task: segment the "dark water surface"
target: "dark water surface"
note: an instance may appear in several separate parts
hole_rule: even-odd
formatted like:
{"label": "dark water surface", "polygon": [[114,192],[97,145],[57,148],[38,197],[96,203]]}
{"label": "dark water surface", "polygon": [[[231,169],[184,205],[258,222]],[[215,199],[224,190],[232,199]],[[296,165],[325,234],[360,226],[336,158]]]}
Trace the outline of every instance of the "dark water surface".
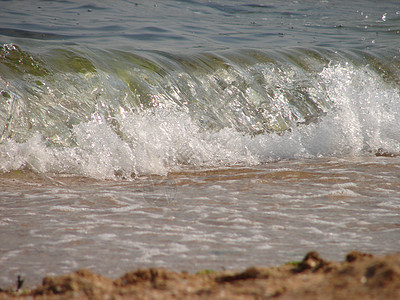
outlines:
{"label": "dark water surface", "polygon": [[86,4],[78,1],[2,1],[1,33],[5,42],[14,42],[37,46],[60,44],[76,44],[90,47],[145,50],[160,50],[170,52],[185,52],[212,51],[237,48],[276,49],[283,47],[303,46],[307,48],[311,46],[319,46],[337,49],[384,49],[388,47],[398,48],[400,9],[397,1],[347,1],[343,0],[325,1],[244,1],[240,0],[226,1],[135,1],[117,0],[112,3],[105,1],[90,1]]}

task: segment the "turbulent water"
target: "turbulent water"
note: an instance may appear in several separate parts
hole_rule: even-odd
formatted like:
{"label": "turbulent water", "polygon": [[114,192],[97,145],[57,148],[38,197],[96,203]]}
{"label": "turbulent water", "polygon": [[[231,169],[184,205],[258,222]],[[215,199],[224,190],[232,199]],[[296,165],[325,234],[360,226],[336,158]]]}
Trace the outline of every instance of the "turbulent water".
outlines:
{"label": "turbulent water", "polygon": [[381,253],[398,250],[400,246],[399,203],[400,99],[400,6],[393,1],[126,1],[94,1],[85,5],[74,1],[0,1],[0,169],[1,175],[0,218],[0,283],[11,284],[18,273],[37,283],[39,276],[87,267],[115,276],[131,267],[156,265],[193,271],[207,267],[241,267],[264,260],[266,264],[292,260],[312,247],[331,256],[358,248]]}

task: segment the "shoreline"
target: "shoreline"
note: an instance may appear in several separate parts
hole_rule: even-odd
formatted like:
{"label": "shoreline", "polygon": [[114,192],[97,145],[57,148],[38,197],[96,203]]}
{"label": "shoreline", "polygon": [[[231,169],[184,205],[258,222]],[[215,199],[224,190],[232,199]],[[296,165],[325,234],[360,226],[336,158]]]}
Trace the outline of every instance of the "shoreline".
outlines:
{"label": "shoreline", "polygon": [[[20,277],[16,283],[15,287],[0,291],[0,299],[329,299],[400,299],[400,252],[393,254],[379,256],[353,251],[348,254],[342,262],[327,261],[320,257],[317,252],[308,252],[302,261],[289,263],[276,267],[250,267],[244,270],[234,271],[223,271],[203,270],[193,274],[185,272],[175,272],[161,268],[140,269],[127,273],[118,279],[110,279],[83,269],[64,275],[44,278],[42,284],[26,291]],[[21,287],[16,291],[18,283]]]}

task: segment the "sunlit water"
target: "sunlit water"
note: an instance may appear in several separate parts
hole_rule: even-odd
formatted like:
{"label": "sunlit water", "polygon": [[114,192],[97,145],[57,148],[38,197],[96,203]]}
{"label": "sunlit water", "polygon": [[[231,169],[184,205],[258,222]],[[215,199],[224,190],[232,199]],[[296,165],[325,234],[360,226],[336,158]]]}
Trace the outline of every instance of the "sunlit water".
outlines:
{"label": "sunlit water", "polygon": [[252,265],[273,265],[301,259],[308,250],[315,250],[328,259],[342,259],[346,252],[354,250],[383,254],[400,250],[400,59],[400,8],[397,1],[211,1],[100,1],[86,5],[73,1],[0,1],[0,287],[14,284],[18,275],[22,275],[27,285],[39,283],[42,277],[86,268],[114,278],[134,268],[156,266],[195,272],[201,269],[222,269],[243,268]]}

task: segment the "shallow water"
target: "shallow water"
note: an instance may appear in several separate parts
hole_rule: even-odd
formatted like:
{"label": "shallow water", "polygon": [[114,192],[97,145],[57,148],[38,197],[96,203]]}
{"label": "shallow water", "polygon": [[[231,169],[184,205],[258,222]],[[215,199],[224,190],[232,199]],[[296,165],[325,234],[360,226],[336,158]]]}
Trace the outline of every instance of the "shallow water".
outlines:
{"label": "shallow water", "polygon": [[301,259],[308,250],[316,250],[327,259],[342,259],[346,252],[354,250],[383,254],[400,250],[400,157],[400,10],[397,1],[196,1],[121,1],[86,3],[72,1],[1,1],[0,20],[0,287],[14,284],[18,274],[22,274],[27,285],[38,284],[43,276],[88,268],[113,278],[138,267],[158,266],[194,272],[201,269],[243,268],[252,265],[271,265]]}
{"label": "shallow water", "polygon": [[147,176],[132,182],[99,181],[82,178],[61,177],[57,178],[41,178],[29,173],[2,176],[0,197],[2,202],[1,209],[0,235],[2,242],[0,263],[2,271],[0,280],[3,285],[13,283],[18,274],[23,274],[28,284],[38,283],[44,275],[65,273],[80,268],[88,268],[107,276],[116,277],[135,268],[155,266],[194,272],[203,269],[231,269],[244,268],[250,265],[272,265],[301,259],[307,251],[317,250],[324,258],[342,260],[347,251],[356,250],[381,254],[398,251],[400,244],[400,188],[400,158],[364,157],[284,161],[251,167],[240,166],[215,169],[191,169],[163,176]]}

